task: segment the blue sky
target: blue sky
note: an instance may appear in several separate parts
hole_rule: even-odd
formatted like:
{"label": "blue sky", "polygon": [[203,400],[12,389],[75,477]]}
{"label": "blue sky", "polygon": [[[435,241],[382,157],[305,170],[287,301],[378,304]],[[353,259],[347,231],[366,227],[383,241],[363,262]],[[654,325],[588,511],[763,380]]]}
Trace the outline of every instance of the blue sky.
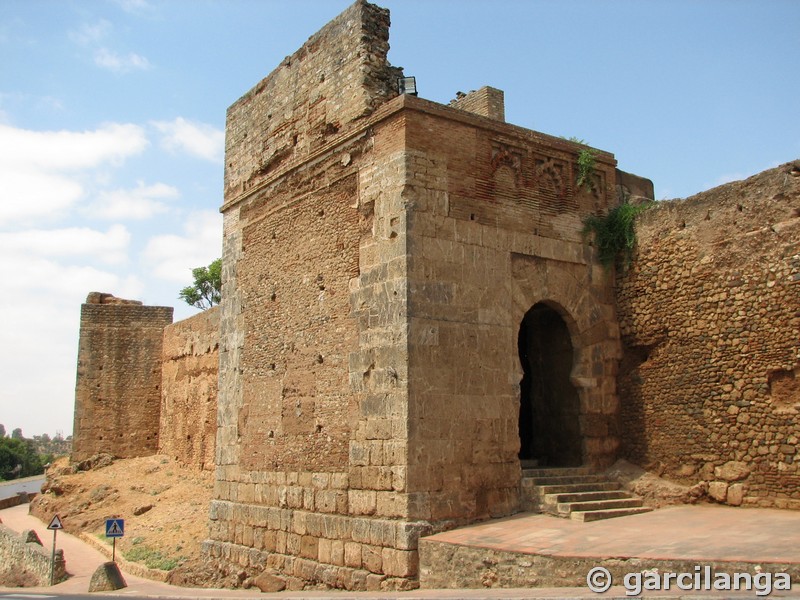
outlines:
{"label": "blue sky", "polygon": [[[178,290],[191,281],[190,269],[220,256],[224,123],[226,108],[351,2],[347,0],[5,0],[0,3],[0,257],[6,274],[0,337],[0,421],[9,430],[21,426],[25,435],[71,433],[80,305],[89,291],[103,291],[151,304],[176,306],[176,319],[195,313],[176,299]],[[800,157],[800,76],[800,1],[785,0],[383,0],[392,15],[390,61],[416,77],[421,96],[441,103],[486,84],[505,90],[508,122],[554,135],[575,136],[616,155],[620,168],[653,179],[658,199],[683,197]]]}

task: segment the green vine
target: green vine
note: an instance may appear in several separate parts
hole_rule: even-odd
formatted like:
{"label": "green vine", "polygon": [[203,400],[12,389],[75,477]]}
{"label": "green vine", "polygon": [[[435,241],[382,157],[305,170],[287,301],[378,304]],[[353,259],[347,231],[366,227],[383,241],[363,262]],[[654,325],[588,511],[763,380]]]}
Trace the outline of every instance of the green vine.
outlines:
{"label": "green vine", "polygon": [[626,201],[611,209],[605,216],[591,215],[584,220],[583,234],[585,238],[594,233],[594,241],[598,251],[598,258],[604,266],[611,267],[620,255],[624,256],[626,266],[631,264],[636,243],[635,220],[636,216],[648,208],[649,204],[632,205]]}
{"label": "green vine", "polygon": [[581,150],[578,152],[577,161],[578,174],[576,182],[576,186],[579,188],[584,186],[588,189],[591,185],[591,179],[595,171],[597,152],[588,146],[583,139],[573,136],[568,138],[563,138],[573,143],[582,146]]}
{"label": "green vine", "polygon": [[584,148],[579,151],[577,160],[578,172],[578,177],[576,183],[577,187],[590,187],[591,183],[591,179],[595,170],[596,156],[596,152],[589,148]]}

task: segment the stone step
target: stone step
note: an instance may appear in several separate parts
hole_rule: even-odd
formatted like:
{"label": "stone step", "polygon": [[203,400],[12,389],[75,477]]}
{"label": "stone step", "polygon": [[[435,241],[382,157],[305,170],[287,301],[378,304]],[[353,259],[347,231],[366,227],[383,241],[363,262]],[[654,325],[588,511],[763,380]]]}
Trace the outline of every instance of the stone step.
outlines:
{"label": "stone step", "polygon": [[639,507],[619,508],[602,510],[582,511],[577,511],[570,513],[569,518],[573,520],[584,522],[588,522],[606,519],[639,514],[652,511],[654,509],[644,506]]}
{"label": "stone step", "polygon": [[595,473],[592,470],[586,467],[549,468],[543,468],[527,467],[523,461],[522,466],[522,471],[523,477],[541,477],[560,476],[591,475]]}
{"label": "stone step", "polygon": [[579,484],[586,483],[598,483],[608,481],[608,478],[602,475],[589,474],[583,475],[534,476],[524,476],[528,484],[540,486],[551,485]]}
{"label": "stone step", "polygon": [[599,511],[611,509],[628,508],[636,508],[644,506],[641,498],[635,497],[628,497],[626,498],[597,500],[593,501],[571,502],[561,502],[556,505],[558,513],[562,515],[569,515],[574,512]]}
{"label": "stone step", "polygon": [[632,496],[626,490],[613,490],[611,491],[596,491],[569,493],[548,494],[543,498],[543,502],[548,505],[556,505],[560,503],[577,502],[586,502],[602,500],[611,500],[629,498]]}
{"label": "stone step", "polygon": [[599,482],[550,485],[543,485],[535,486],[535,490],[541,498],[545,497],[550,494],[572,493],[581,492],[606,491],[612,491],[621,489],[621,485],[617,482],[607,481]]}

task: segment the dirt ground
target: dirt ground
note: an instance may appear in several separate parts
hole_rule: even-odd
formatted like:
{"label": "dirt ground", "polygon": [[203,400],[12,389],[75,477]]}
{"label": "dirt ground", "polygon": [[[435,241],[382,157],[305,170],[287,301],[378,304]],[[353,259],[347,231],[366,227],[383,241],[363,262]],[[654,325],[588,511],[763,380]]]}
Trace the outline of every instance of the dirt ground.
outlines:
{"label": "dirt ground", "polygon": [[95,457],[85,470],[75,471],[66,458],[59,459],[49,468],[43,492],[31,505],[31,513],[46,523],[58,513],[67,532],[72,534],[89,533],[109,542],[105,537],[105,519],[117,517],[125,519],[125,535],[117,540],[117,548],[128,560],[164,570],[186,570],[190,565],[201,564],[201,544],[208,536],[208,514],[213,486],[213,472],[189,469],[166,456],[113,460],[107,456]]}

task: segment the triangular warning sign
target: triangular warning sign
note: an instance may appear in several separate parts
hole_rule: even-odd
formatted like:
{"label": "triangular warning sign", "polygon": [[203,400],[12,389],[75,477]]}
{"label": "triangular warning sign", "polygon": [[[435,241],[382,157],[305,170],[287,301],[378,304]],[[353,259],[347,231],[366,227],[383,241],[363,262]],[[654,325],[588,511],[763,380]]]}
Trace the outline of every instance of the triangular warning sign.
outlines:
{"label": "triangular warning sign", "polygon": [[120,525],[118,520],[112,520],[110,525],[107,529],[106,534],[107,537],[121,536],[123,535],[123,531]]}
{"label": "triangular warning sign", "polygon": [[62,530],[63,526],[62,522],[59,516],[55,515],[52,519],[46,529],[53,530]]}

